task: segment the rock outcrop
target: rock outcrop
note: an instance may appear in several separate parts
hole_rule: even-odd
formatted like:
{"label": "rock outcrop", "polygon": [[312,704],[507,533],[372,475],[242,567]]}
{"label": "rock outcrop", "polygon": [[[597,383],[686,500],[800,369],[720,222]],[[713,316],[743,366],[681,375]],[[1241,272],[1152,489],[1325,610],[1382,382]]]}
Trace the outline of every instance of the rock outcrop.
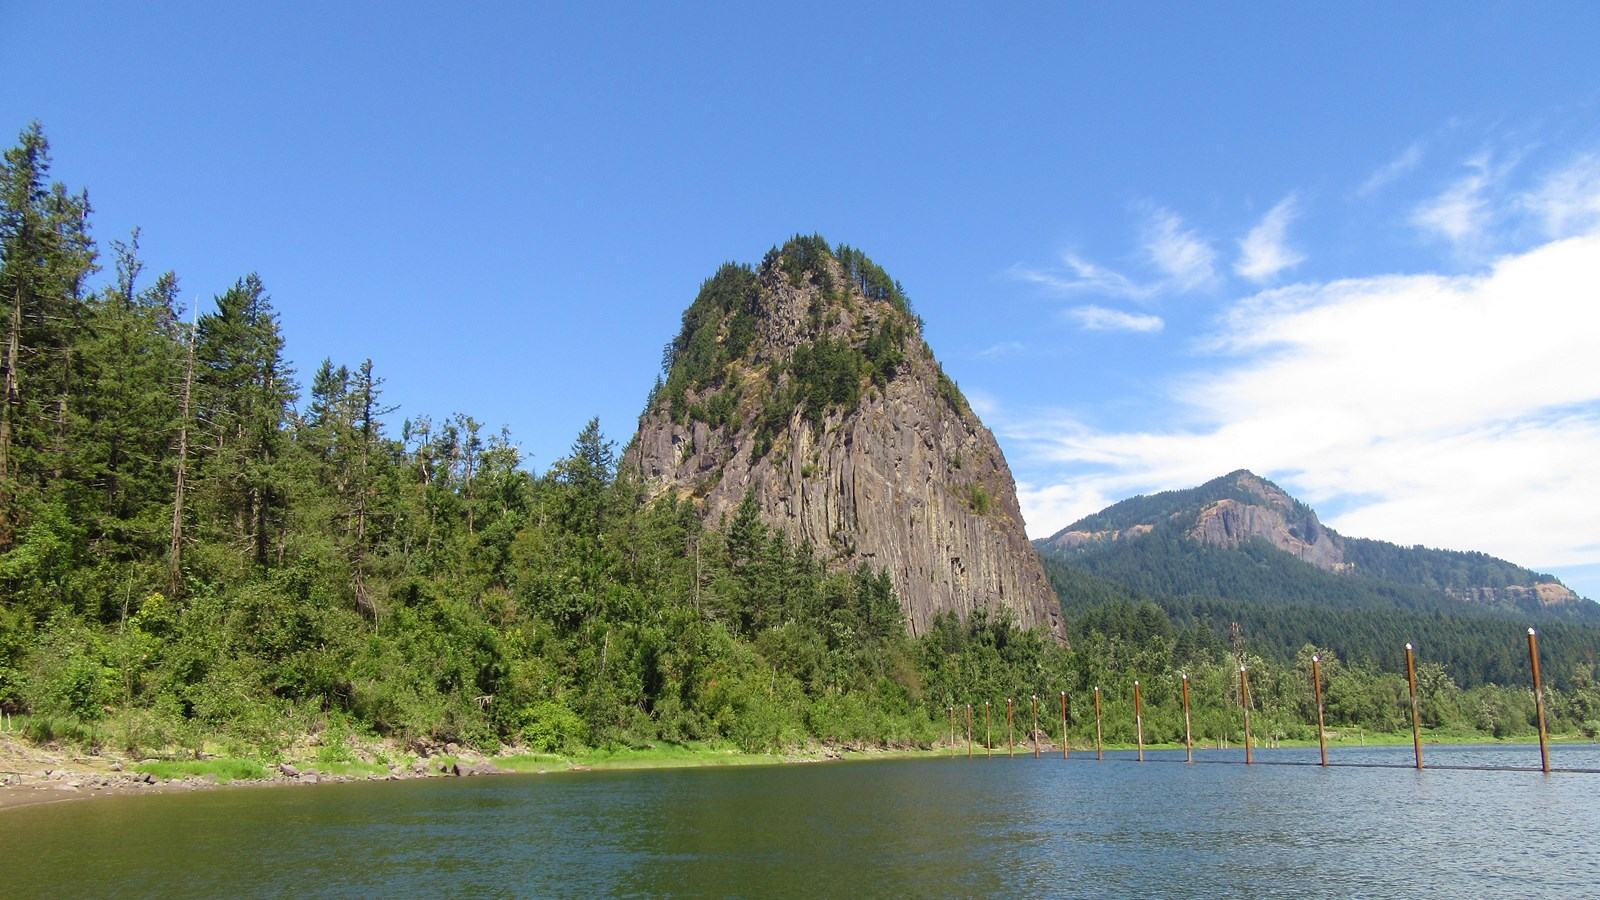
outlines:
{"label": "rock outcrop", "polygon": [[1559,582],[1539,582],[1531,585],[1513,585],[1497,587],[1470,587],[1466,588],[1450,587],[1445,589],[1446,593],[1458,599],[1481,604],[1526,609],[1550,609],[1585,600]]}
{"label": "rock outcrop", "polygon": [[1231,498],[1218,500],[1202,509],[1189,534],[1204,544],[1234,549],[1248,540],[1261,539],[1280,550],[1325,570],[1341,571],[1347,568],[1343,538],[1324,527],[1311,509],[1297,502],[1277,486],[1249,473],[1234,475],[1234,484],[1255,498],[1257,502],[1244,502]]}
{"label": "rock outcrop", "polygon": [[665,352],[666,378],[654,394],[622,463],[657,493],[671,491],[693,499],[712,524],[731,517],[749,492],[765,521],[797,543],[806,542],[835,569],[864,565],[889,575],[913,633],[924,633],[937,613],[1006,608],[1023,627],[1042,626],[1062,635],[1061,610],[1025,531],[1012,475],[998,446],[934,358],[900,288],[860,252],[799,237],[769,254],[759,268],[725,265],[684,315],[684,329]]}

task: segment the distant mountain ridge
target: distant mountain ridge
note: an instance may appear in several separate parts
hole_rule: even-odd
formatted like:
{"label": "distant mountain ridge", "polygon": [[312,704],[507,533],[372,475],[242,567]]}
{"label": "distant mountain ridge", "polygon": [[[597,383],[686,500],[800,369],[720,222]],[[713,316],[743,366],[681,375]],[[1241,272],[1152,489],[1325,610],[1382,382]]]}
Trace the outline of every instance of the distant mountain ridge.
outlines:
{"label": "distant mountain ridge", "polygon": [[[1434,605],[1427,595],[1486,609],[1600,621],[1600,606],[1582,599],[1553,577],[1483,553],[1404,547],[1384,541],[1346,537],[1322,524],[1313,510],[1270,481],[1240,469],[1194,488],[1133,497],[1086,517],[1034,545],[1042,552],[1135,590],[1175,596],[1208,596],[1247,600],[1291,599],[1349,604],[1370,602],[1414,608]],[[1442,612],[1456,605],[1445,601]]]}

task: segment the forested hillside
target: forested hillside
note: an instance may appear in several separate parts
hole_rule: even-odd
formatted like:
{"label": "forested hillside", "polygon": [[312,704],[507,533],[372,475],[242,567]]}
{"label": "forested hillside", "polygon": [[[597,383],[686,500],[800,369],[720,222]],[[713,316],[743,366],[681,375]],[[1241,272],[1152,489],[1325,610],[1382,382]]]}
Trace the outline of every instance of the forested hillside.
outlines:
{"label": "forested hillside", "polygon": [[[1176,626],[1157,610],[1083,575],[1056,581],[1073,617],[1070,648],[997,615],[936,616],[925,635],[910,637],[889,579],[866,567],[829,573],[810,551],[764,525],[749,497],[726,517],[704,523],[692,497],[648,500],[595,421],[575,424],[571,453],[540,474],[524,467],[513,436],[460,413],[433,416],[404,409],[360,350],[301,374],[290,367],[267,279],[246,273],[189,322],[178,306],[178,276],[148,271],[135,234],[102,245],[91,236],[88,195],[52,179],[48,143],[36,125],[23,131],[0,167],[0,296],[4,403],[0,417],[0,727],[22,727],[30,737],[138,752],[207,747],[272,756],[311,743],[335,754],[352,735],[411,746],[447,743],[546,750],[680,743],[762,750],[813,744],[928,746],[946,733],[950,706],[1068,692],[1076,740],[1093,739],[1092,690],[1104,691],[1109,740],[1129,731],[1127,686],[1144,678],[1146,732],[1171,738],[1181,721],[1175,688],[1183,672],[1205,689],[1196,733],[1203,739],[1237,732],[1229,687],[1241,656],[1260,674],[1251,696],[1263,729],[1293,735],[1307,728],[1301,661],[1312,647],[1282,659],[1218,641],[1215,628]],[[1424,706],[1435,719],[1514,735],[1532,728],[1525,678],[1465,696],[1442,668],[1431,669]],[[1408,708],[1383,660],[1336,665],[1326,647],[1336,723],[1392,724]],[[1565,685],[1553,696],[1557,727],[1590,730],[1600,715],[1592,663],[1551,673]]]}
{"label": "forested hillside", "polygon": [[939,624],[939,647],[989,646],[983,664],[960,665],[909,637],[888,580],[865,568],[835,574],[760,522],[751,503],[707,528],[689,500],[646,501],[637,480],[618,476],[615,449],[592,420],[576,437],[571,454],[540,475],[523,467],[512,435],[487,429],[468,414],[398,416],[373,362],[323,362],[307,379],[291,370],[266,280],[248,273],[188,325],[177,306],[178,276],[147,273],[136,234],[102,249],[90,234],[87,194],[51,180],[48,141],[35,125],[4,155],[0,290],[6,305],[5,396],[0,436],[0,712],[26,715],[37,737],[65,731],[149,747],[221,737],[268,749],[329,729],[421,741],[545,749],[709,740],[759,750],[813,741],[927,744],[946,702],[980,682],[1014,693],[1041,689],[1054,642],[999,621]]}
{"label": "forested hillside", "polygon": [[[1600,606],[1577,597],[1554,604],[1493,602],[1523,586],[1547,585],[1570,596],[1554,579],[1482,553],[1437,550],[1342,536],[1320,524],[1312,510],[1269,483],[1241,470],[1195,488],[1130,498],[1077,522],[1049,539],[1037,541],[1069,618],[1087,617],[1099,606],[1128,600],[1152,603],[1172,627],[1202,629],[1201,643],[1229,639],[1235,630],[1244,644],[1263,656],[1287,662],[1308,642],[1387,671],[1400,671],[1402,645],[1411,641],[1464,687],[1516,683],[1529,664],[1517,641],[1531,624],[1547,635],[1542,647],[1546,665],[1559,679],[1587,678],[1600,651]],[[1224,527],[1207,531],[1207,524],[1225,518]]]}
{"label": "forested hillside", "polygon": [[1554,578],[1481,552],[1452,551],[1348,537],[1322,525],[1313,510],[1272,483],[1242,469],[1193,488],[1132,497],[1084,518],[1036,544],[1041,550],[1146,593],[1223,597],[1251,601],[1307,600],[1336,605],[1363,603],[1454,613],[1462,601],[1511,613],[1531,614],[1536,621],[1600,621],[1600,604],[1581,601]]}

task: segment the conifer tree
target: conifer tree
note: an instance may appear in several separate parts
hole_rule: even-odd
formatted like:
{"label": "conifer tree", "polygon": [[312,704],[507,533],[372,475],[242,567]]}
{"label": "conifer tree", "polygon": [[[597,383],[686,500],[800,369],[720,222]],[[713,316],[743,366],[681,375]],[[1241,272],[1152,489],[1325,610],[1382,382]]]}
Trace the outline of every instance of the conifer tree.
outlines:
{"label": "conifer tree", "polygon": [[0,357],[0,551],[9,546],[19,522],[18,511],[34,500],[45,481],[61,473],[66,448],[75,333],[82,311],[80,302],[85,279],[94,269],[94,248],[87,231],[90,208],[86,192],[70,193],[62,184],[49,182],[51,160],[48,142],[36,121],[21,133],[17,146],[6,151],[0,167],[0,296],[6,307],[4,342]]}
{"label": "conifer tree", "polygon": [[282,355],[283,343],[276,314],[259,277],[251,273],[217,298],[217,311],[199,317],[196,350],[201,390],[200,418],[209,425],[203,475],[215,513],[224,520],[227,535],[248,545],[255,565],[270,565],[276,549],[281,549],[288,493],[283,466],[285,439],[283,429],[297,391],[292,372]]}

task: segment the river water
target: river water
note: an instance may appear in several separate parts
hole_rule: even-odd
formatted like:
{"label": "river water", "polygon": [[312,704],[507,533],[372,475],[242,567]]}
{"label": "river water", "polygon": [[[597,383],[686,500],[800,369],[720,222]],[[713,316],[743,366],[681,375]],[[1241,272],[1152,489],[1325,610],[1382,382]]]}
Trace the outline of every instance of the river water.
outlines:
{"label": "river water", "polygon": [[[1125,752],[1047,757],[924,759],[776,766],[596,772],[259,788],[88,800],[13,809],[0,814],[0,895],[80,897],[735,896],[1368,896],[1375,897],[1600,896],[1600,773],[1540,772],[1537,747],[1425,748],[1425,771],[1412,769],[1412,747],[1333,749],[1334,768],[1323,769],[1314,749],[1258,750],[1250,767],[1239,750],[1201,751],[1191,766],[1180,751],[1147,752],[1144,764]],[[1600,770],[1600,746],[1554,746],[1553,766]],[[1502,767],[1493,771],[1444,768],[1449,765]]]}

